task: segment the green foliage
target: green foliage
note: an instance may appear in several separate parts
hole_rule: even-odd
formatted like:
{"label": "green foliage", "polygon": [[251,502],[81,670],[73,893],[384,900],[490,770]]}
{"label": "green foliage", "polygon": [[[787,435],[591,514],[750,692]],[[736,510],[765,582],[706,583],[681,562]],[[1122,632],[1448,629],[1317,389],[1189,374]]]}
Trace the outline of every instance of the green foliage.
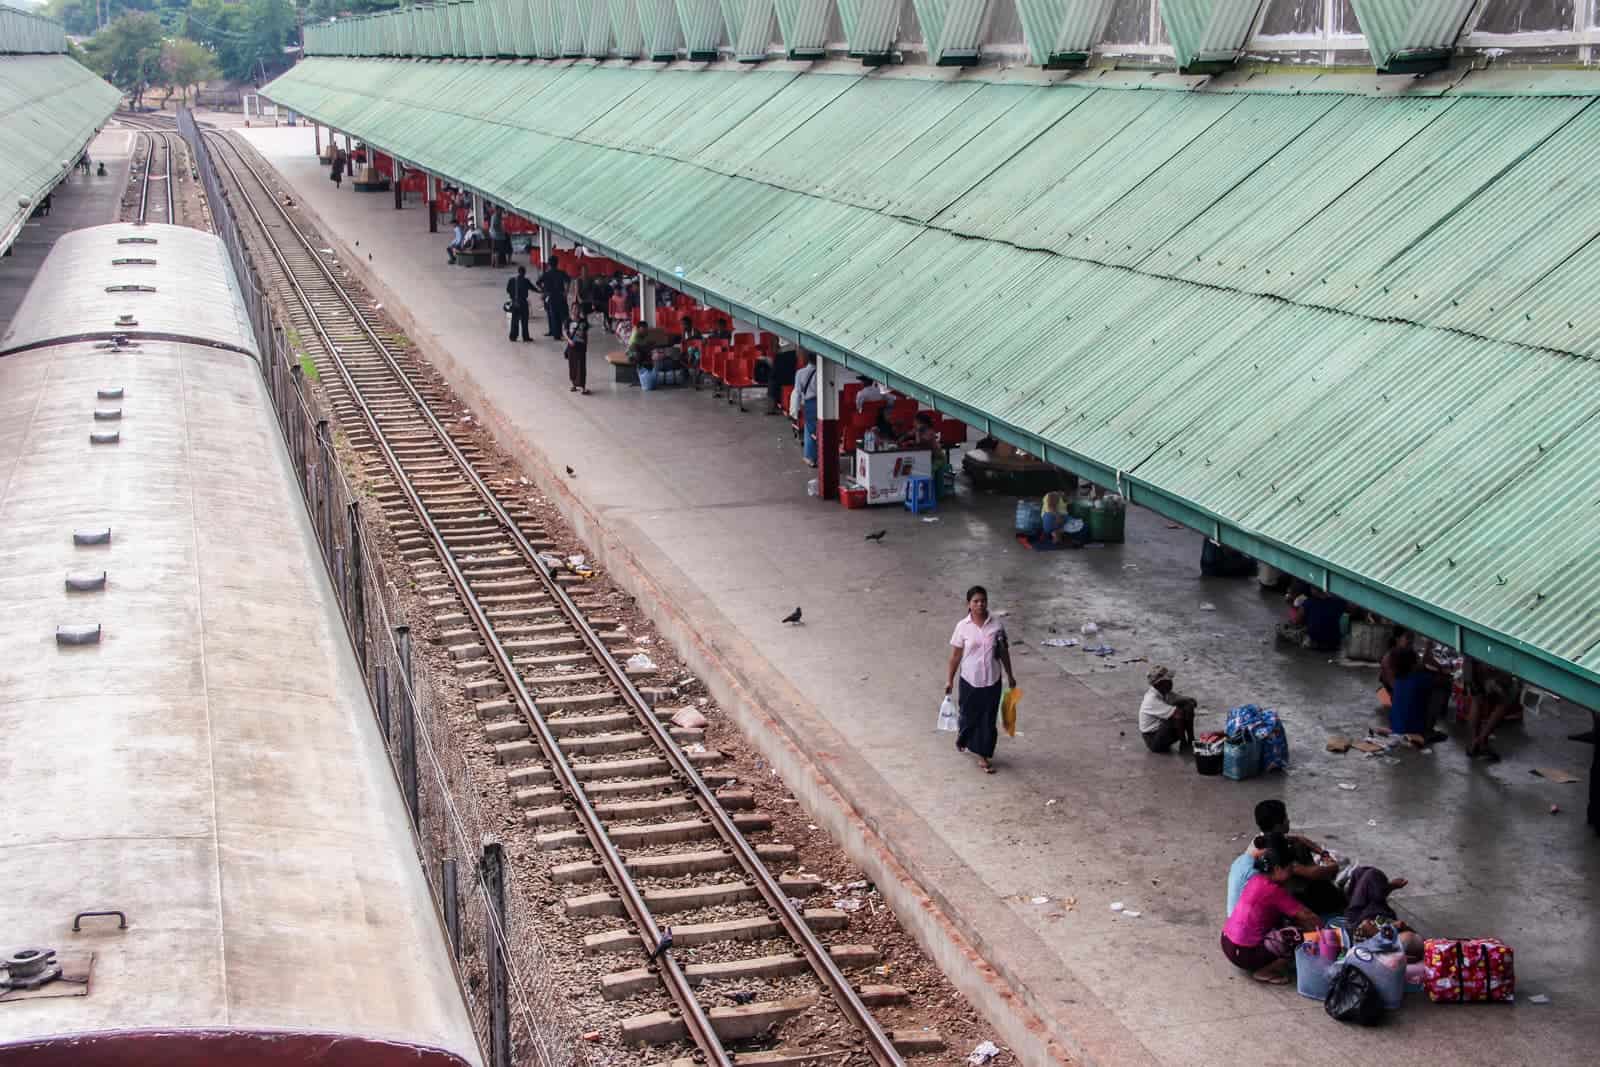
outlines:
{"label": "green foliage", "polygon": [[283,48],[296,39],[295,7],[287,0],[189,0],[182,21],[186,36],[207,45],[214,51],[223,76],[236,81],[260,81],[264,70],[270,74],[283,66]]}
{"label": "green foliage", "polygon": [[158,18],[149,12],[123,15],[87,41],[85,52],[90,67],[113,85],[129,94],[135,107],[139,106],[147,87],[161,82],[160,60],[162,43],[162,27]]}
{"label": "green foliage", "polygon": [[168,39],[163,46],[160,63],[163,76],[163,84],[179,91],[187,104],[189,89],[219,76],[220,71],[214,54],[203,45],[186,38]]}

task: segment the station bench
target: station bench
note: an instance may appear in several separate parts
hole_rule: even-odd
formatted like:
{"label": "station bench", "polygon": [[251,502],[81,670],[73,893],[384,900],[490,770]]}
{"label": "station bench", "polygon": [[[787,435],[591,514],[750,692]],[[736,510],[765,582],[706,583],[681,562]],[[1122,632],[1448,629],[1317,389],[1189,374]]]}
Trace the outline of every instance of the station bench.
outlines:
{"label": "station bench", "polygon": [[626,350],[607,352],[605,359],[614,367],[614,381],[619,384],[638,385],[637,367],[629,358]]}
{"label": "station bench", "polygon": [[488,249],[479,249],[477,250],[458,250],[455,254],[455,264],[462,267],[490,266],[492,261],[492,251]]}
{"label": "station bench", "polygon": [[385,177],[380,177],[370,181],[355,181],[353,185],[356,192],[378,192],[387,191],[390,187],[390,180]]}

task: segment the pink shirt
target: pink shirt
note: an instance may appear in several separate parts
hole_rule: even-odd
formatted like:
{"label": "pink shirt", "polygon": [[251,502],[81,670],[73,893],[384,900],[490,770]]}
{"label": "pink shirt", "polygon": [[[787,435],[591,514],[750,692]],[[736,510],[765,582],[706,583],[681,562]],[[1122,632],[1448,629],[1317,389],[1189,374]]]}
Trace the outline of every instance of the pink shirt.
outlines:
{"label": "pink shirt", "polygon": [[981,627],[972,622],[970,615],[964,616],[956,625],[950,642],[951,646],[963,649],[959,674],[970,686],[981,688],[991,686],[1001,680],[1001,667],[995,655],[996,640],[1005,630],[995,615],[990,614]]}
{"label": "pink shirt", "polygon": [[1235,908],[1221,932],[1235,945],[1246,948],[1260,945],[1268,933],[1285,925],[1287,920],[1298,914],[1302,906],[1287,889],[1263,876],[1249,878]]}

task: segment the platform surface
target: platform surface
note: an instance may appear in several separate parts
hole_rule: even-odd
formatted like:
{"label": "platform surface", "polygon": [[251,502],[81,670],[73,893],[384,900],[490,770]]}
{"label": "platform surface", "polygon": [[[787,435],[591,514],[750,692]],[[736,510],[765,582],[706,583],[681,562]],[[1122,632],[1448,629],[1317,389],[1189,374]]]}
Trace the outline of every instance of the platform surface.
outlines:
{"label": "platform surface", "polygon": [[[785,420],[760,414],[766,401],[752,390],[746,414],[686,388],[651,392],[613,383],[600,345],[590,345],[589,398],[571,395],[556,342],[508,343],[500,307],[507,271],[454,271],[446,265],[447,233],[428,234],[424,208],[335,190],[312,154],[310,130],[245,130],[330,231],[323,234],[372,274],[505,428],[507,448],[577,474],[563,484],[665,591],[694,609],[705,640],[748,685],[773,684],[768,712],[791,723],[821,723],[811,747],[868,821],[994,965],[1087,1063],[1280,1063],[1290,1061],[1498,1064],[1585,1061],[1600,1023],[1600,924],[1595,907],[1600,843],[1583,822],[1592,748],[1565,739],[1591,722],[1585,710],[1549,703],[1542,717],[1499,732],[1500,765],[1468,761],[1460,738],[1391,760],[1325,752],[1327,733],[1361,736],[1370,723],[1375,670],[1272,647],[1270,634],[1285,605],[1251,581],[1199,578],[1200,537],[1143,510],[1129,514],[1127,545],[1040,554],[1019,547],[1010,532],[1015,500],[962,493],[929,523],[896,508],[850,511],[806,497],[807,470]],[[1252,830],[1251,807],[1269,795],[1286,799],[1298,830],[1412,883],[1393,902],[1425,935],[1498,936],[1516,948],[1520,1002],[1512,1008],[1435,1008],[1416,995],[1382,1032],[1339,1025],[1291,990],[1263,988],[1229,965],[1218,952],[1228,866]],[[983,776],[934,729],[949,635],[971,583],[985,583],[1013,638],[1023,699],[1019,737],[1001,740],[996,776]],[[1201,704],[1200,729],[1220,729],[1227,708],[1246,702],[1276,707],[1287,725],[1295,764],[1290,774],[1240,783],[1197,776],[1189,759],[1148,754],[1137,736],[1136,712],[1149,662],[1166,663]],[[1043,642],[1076,637],[1087,620],[1117,652],[1107,660]],[[1559,786],[1529,773],[1536,767],[1566,768],[1585,782]],[[805,626],[779,624],[798,603]],[[1112,913],[1115,900],[1140,917]]]}

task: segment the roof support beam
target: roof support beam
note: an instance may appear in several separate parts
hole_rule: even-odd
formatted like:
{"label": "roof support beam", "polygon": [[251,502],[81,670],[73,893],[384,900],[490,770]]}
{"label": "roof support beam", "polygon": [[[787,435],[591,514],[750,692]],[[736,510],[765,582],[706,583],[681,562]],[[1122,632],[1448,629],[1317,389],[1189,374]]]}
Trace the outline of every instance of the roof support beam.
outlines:
{"label": "roof support beam", "polygon": [[1264,0],[1160,0],[1160,11],[1175,53],[1179,70],[1188,73],[1205,73],[1231,66],[1239,57]]}
{"label": "roof support beam", "polygon": [[718,45],[722,35],[722,15],[717,0],[675,0],[685,46],[690,60],[708,62],[717,60]]}
{"label": "roof support beam", "polygon": [[819,59],[825,56],[832,0],[776,0],[775,7],[787,57],[791,59]]}
{"label": "roof support beam", "polygon": [[[617,56],[635,60],[644,54],[644,36],[638,8],[639,0],[606,0],[605,6],[609,7],[611,24]],[[594,0],[597,6],[601,6],[600,0]]]}
{"label": "roof support beam", "polygon": [[990,0],[912,0],[928,50],[929,61],[938,65],[972,66],[978,62],[980,41]]}
{"label": "roof support beam", "polygon": [[892,54],[898,33],[900,13],[900,0],[837,0],[850,55],[868,61],[883,60]]}
{"label": "roof support beam", "polygon": [[524,31],[529,55],[549,59],[561,56],[561,28],[563,13],[561,6],[556,0],[511,0],[525,9],[527,25]]}
{"label": "roof support beam", "polygon": [[1424,73],[1447,66],[1454,51],[1454,44],[1475,4],[1475,0],[1352,0],[1352,5],[1366,37],[1375,65],[1380,73]]}
{"label": "roof support beam", "polygon": [[566,0],[569,5],[576,8],[582,27],[582,55],[603,59],[610,54],[613,24],[606,0]]}
{"label": "roof support beam", "polygon": [[1103,33],[1116,0],[1016,0],[1025,39],[1033,62],[1048,69],[1061,69],[1085,66]]}
{"label": "roof support beam", "polygon": [[644,55],[654,61],[670,62],[677,57],[677,51],[682,38],[679,26],[679,17],[675,0],[635,0],[643,41]]}
{"label": "roof support beam", "polygon": [[727,28],[728,38],[733,44],[736,58],[741,62],[759,62],[766,59],[773,39],[774,0],[720,0],[721,8]]}
{"label": "roof support beam", "polygon": [[584,16],[592,6],[577,0],[551,0],[557,5],[558,47],[560,56],[568,58],[584,56],[587,39],[587,23]]}

